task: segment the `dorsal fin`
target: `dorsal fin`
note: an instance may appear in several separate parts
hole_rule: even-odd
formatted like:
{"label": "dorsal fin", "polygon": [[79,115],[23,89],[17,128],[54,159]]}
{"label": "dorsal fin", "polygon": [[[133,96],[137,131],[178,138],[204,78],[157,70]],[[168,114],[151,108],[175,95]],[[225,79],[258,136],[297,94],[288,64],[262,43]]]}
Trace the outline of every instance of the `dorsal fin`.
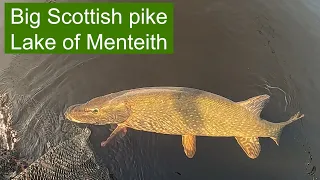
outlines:
{"label": "dorsal fin", "polygon": [[269,95],[265,94],[266,95],[261,95],[253,97],[244,101],[237,102],[237,104],[238,104],[244,107],[248,110],[255,114],[255,115],[260,116],[262,110],[268,101],[269,101],[270,97]]}

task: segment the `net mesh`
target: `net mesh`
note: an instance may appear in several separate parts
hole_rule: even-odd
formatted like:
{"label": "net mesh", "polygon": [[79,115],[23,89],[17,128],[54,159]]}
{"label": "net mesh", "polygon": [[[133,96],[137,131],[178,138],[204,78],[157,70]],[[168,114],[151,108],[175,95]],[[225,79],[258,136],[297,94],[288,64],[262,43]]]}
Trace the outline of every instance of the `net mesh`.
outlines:
{"label": "net mesh", "polygon": [[32,179],[37,180],[44,179],[48,180],[67,179],[94,179],[109,180],[109,174],[107,169],[100,166],[97,163],[93,153],[90,148],[87,141],[90,134],[90,130],[86,128],[80,134],[69,140],[65,141],[61,143],[57,146],[51,149],[41,157],[30,165],[30,166],[17,176],[13,179],[15,180]]}
{"label": "net mesh", "polygon": [[[7,136],[2,136],[2,141],[0,149],[0,179],[10,179],[23,180],[27,179],[38,180],[42,179],[44,180],[73,179],[84,179],[88,180],[92,179],[97,180],[110,180],[109,171],[97,160],[96,156],[91,149],[91,145],[89,142],[89,138],[91,131],[87,128],[82,129],[78,127],[75,127],[68,123],[61,129],[69,129],[70,133],[65,135],[71,138],[59,143],[56,147],[51,147],[49,140],[47,143],[47,150],[44,155],[43,155],[29,165],[25,162],[24,158],[20,158],[20,156],[26,153],[18,153],[14,147],[14,141]],[[8,94],[0,96],[0,102],[2,102],[1,110],[2,124],[8,125],[11,121],[7,118],[12,116],[9,107]],[[46,119],[54,118],[54,115],[44,111],[39,111],[44,113],[42,116],[37,118]],[[6,129],[5,127],[10,127],[3,125],[2,131],[9,135],[10,129]],[[29,150],[37,150],[36,146],[30,146]],[[44,130],[44,132],[53,132],[49,129]],[[39,128],[44,128],[47,126],[39,126]],[[23,147],[27,148],[28,146],[19,145]],[[32,116],[35,118],[38,116]]]}

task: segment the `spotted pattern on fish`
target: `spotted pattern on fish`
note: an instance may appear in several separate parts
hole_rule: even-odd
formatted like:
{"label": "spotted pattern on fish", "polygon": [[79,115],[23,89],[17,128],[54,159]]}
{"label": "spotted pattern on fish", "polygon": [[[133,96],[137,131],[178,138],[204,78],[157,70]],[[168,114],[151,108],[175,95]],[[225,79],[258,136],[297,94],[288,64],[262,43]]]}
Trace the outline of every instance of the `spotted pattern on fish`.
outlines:
{"label": "spotted pattern on fish", "polygon": [[177,135],[186,134],[193,134],[199,136],[240,136],[238,137],[258,135],[267,136],[267,134],[261,134],[261,132],[268,133],[268,123],[263,123],[260,118],[250,113],[243,107],[235,103],[220,96],[201,91],[194,94],[194,91],[187,91],[185,88],[184,91],[176,90],[165,92],[151,89],[140,94],[126,94],[126,93],[119,97],[125,99],[131,110],[132,114],[126,123],[128,127],[139,130],[154,132],[165,134],[173,134]]}
{"label": "spotted pattern on fish", "polygon": [[261,148],[259,142],[259,137],[271,137],[278,145],[282,129],[287,125],[303,117],[299,112],[287,121],[279,123],[273,123],[260,118],[260,114],[270,97],[269,95],[264,95],[256,96],[240,102],[234,102],[224,97],[208,92],[192,88],[178,87],[148,87],[122,91],[95,98],[84,104],[70,106],[65,113],[66,118],[75,122],[101,125],[110,124],[116,124],[137,130],[165,134],[186,136],[181,140],[187,156],[193,157],[195,150],[195,141],[196,136],[229,137],[235,137],[238,143],[248,156],[253,159],[258,157]]}
{"label": "spotted pattern on fish", "polygon": [[254,159],[258,157],[260,153],[261,149],[260,142],[259,144],[259,139],[255,137],[248,137],[250,138],[244,137],[236,137],[236,139],[238,143],[247,155],[249,157],[252,159]]}

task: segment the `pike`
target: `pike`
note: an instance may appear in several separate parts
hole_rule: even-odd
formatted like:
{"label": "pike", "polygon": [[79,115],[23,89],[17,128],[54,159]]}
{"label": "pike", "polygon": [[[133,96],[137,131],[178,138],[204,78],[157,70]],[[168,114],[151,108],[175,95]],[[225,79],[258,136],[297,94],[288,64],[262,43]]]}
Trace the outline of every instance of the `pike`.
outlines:
{"label": "pike", "polygon": [[86,103],[73,105],[67,108],[65,112],[65,117],[69,120],[78,123],[83,123],[97,125],[115,124],[117,126],[106,140],[101,143],[101,146],[105,146],[111,139],[117,135],[124,136],[128,128],[143,131],[171,135],[178,135],[182,136],[182,144],[185,153],[188,158],[193,158],[196,151],[196,136],[222,137],[234,137],[242,149],[250,159],[254,159],[259,156],[261,149],[259,138],[264,137],[270,138],[279,146],[280,137],[284,127],[305,116],[299,112],[297,113],[288,120],[284,122],[276,123],[270,122],[260,118],[261,112],[271,97],[268,95],[261,95],[239,102],[235,102],[221,96],[205,91],[192,88],[180,87],[147,87],[121,91],[113,93],[103,96],[94,98]]}

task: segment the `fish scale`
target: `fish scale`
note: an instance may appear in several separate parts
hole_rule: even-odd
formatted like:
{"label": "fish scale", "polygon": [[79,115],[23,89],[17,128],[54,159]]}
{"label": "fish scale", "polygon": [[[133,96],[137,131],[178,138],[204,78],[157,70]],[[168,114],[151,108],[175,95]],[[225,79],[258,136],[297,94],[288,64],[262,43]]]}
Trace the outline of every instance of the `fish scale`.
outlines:
{"label": "fish scale", "polygon": [[[249,137],[259,135],[260,137],[265,135],[268,131],[264,131],[266,127],[265,123],[259,119],[259,117],[247,115],[245,118],[244,116],[247,110],[235,103],[231,103],[230,101],[214,101],[213,96],[193,96],[192,94],[186,98],[178,100],[178,102],[174,102],[176,93],[185,93],[183,92],[172,92],[171,94],[151,93],[128,98],[127,102],[131,108],[132,114],[126,123],[130,128],[164,134],[172,134],[176,135],[189,134],[200,136],[237,136],[244,135]],[[251,126],[256,126],[254,134],[243,134],[251,129]],[[162,99],[169,101],[163,104],[157,103]],[[181,104],[185,104],[187,108],[181,108]],[[152,126],[145,127],[144,124],[151,124]],[[190,104],[193,104],[192,108],[188,108]],[[166,127],[175,127],[171,130]]]}
{"label": "fish scale", "polygon": [[260,118],[260,114],[270,97],[269,95],[264,95],[256,96],[240,102],[235,102],[224,97],[208,92],[192,88],[180,87],[148,87],[122,91],[95,98],[86,103],[70,106],[65,113],[66,118],[77,123],[84,123],[100,125],[113,124],[117,124],[117,128],[113,131],[106,141],[102,142],[103,146],[109,143],[112,138],[118,134],[125,135],[127,128],[143,131],[171,135],[181,135],[183,148],[185,153],[189,158],[193,157],[196,151],[196,136],[222,137],[234,137],[240,146],[250,159],[254,159],[258,157],[261,150],[259,138],[264,137],[268,137],[274,140],[277,145],[279,145],[280,136],[283,128],[287,125],[303,117],[299,112],[286,121],[279,123],[273,123]]}

